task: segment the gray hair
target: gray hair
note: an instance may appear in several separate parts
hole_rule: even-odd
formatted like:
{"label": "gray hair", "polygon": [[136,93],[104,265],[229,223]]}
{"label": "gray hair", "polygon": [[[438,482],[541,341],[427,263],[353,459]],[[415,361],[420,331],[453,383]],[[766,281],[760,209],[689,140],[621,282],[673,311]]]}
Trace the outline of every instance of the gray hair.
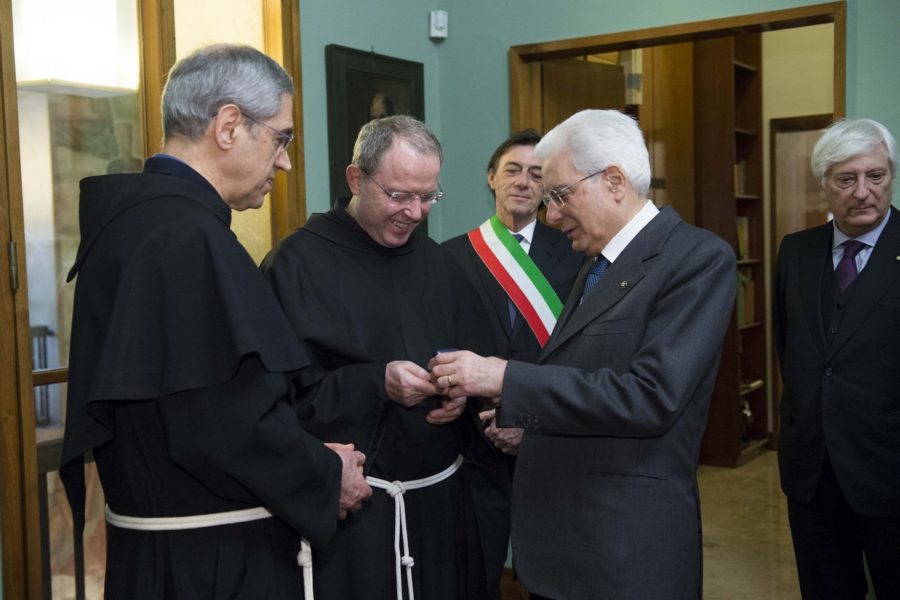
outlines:
{"label": "gray hair", "polygon": [[880,144],[884,144],[887,151],[892,177],[896,174],[897,152],[895,139],[884,125],[871,119],[843,119],[830,125],[814,147],[811,157],[811,168],[814,176],[824,187],[827,172],[831,167],[855,156],[871,152]]}
{"label": "gray hair", "polygon": [[443,160],[442,147],[434,134],[424,123],[406,115],[395,115],[379,119],[375,119],[362,126],[354,145],[352,162],[370,175],[375,173],[380,165],[384,155],[391,147],[395,139],[401,139],[412,147],[419,154],[437,156],[441,164]]}
{"label": "gray hair", "polygon": [[199,49],[173,66],[169,73],[162,100],[162,112],[164,137],[183,136],[191,140],[197,140],[206,129],[212,117],[226,104],[234,104],[250,119],[264,121],[273,117],[281,110],[283,95],[293,95],[294,87],[290,76],[274,60],[252,47],[228,44],[217,44]]}
{"label": "gray hair", "polygon": [[636,192],[645,197],[650,187],[651,172],[648,151],[641,131],[634,119],[616,110],[599,110],[589,109],[576,113],[549,131],[535,147],[535,155],[542,160],[553,154],[565,153],[575,169],[585,175],[603,170],[614,164],[620,166],[631,182]]}

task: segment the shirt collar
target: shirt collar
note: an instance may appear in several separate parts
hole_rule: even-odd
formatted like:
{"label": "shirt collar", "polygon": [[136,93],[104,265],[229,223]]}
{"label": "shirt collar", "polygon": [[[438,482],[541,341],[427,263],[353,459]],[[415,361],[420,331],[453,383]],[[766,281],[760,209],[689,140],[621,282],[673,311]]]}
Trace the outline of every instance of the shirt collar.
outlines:
{"label": "shirt collar", "polygon": [[870,247],[874,247],[886,225],[891,214],[890,207],[884,217],[877,227],[855,238],[851,238],[841,231],[833,221],[833,242],[832,249],[835,249],[848,240],[854,239],[864,243]]}
{"label": "shirt collar", "polygon": [[536,218],[523,228],[516,232],[509,230],[511,234],[519,234],[523,237],[523,241],[530,245],[532,242],[534,233],[536,226]]}
{"label": "shirt collar", "polygon": [[617,233],[603,249],[601,253],[610,263],[614,262],[627,246],[654,217],[659,213],[659,209],[654,205],[652,201],[648,200],[638,213]]}

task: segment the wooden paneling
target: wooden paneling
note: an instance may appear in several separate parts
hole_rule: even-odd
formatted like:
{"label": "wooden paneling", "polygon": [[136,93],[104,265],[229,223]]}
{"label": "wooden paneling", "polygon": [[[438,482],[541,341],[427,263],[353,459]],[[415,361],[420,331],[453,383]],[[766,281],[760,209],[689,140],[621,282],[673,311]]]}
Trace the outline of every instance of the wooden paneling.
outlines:
{"label": "wooden paneling", "polygon": [[161,150],[163,135],[162,118],[160,109],[162,94],[168,72],[176,60],[174,13],[174,0],[139,0],[141,52],[141,98],[142,116],[145,127],[144,143],[146,158]]}
{"label": "wooden paneling", "polygon": [[657,206],[672,205],[689,224],[695,222],[693,148],[694,143],[693,78],[693,44],[684,43],[648,48],[643,51],[643,101],[639,114],[641,127],[647,140],[655,185],[650,194]]}
{"label": "wooden paneling", "polygon": [[[40,597],[41,587],[38,494],[38,485],[34,431],[33,392],[30,385],[31,364],[30,339],[27,310],[26,270],[21,177],[19,152],[17,93],[15,77],[11,1],[0,0],[0,145],[0,241],[0,267],[4,274],[0,279],[0,414],[0,489],[0,537],[2,541],[3,593],[4,598]],[[13,265],[18,274],[18,289],[12,291],[8,274]],[[18,248],[14,255],[10,250],[10,242]]]}
{"label": "wooden paneling", "polygon": [[739,34],[785,29],[833,22],[837,25],[839,20],[845,26],[846,2],[842,1],[730,17],[636,30],[514,46],[512,50],[524,61],[547,60],[628,49],[702,40]]}
{"label": "wooden paneling", "polygon": [[624,69],[620,66],[570,59],[556,61],[550,61],[541,63],[542,73],[541,96],[542,100],[542,131],[546,132],[576,112],[587,108],[625,110],[625,82]]}
{"label": "wooden paneling", "polygon": [[708,464],[735,466],[759,452],[769,439],[766,345],[767,341],[764,248],[766,222],[763,218],[762,153],[761,34],[756,33],[697,42],[694,46],[695,171],[697,224],[716,233],[731,244],[738,257],[738,308],[733,316],[723,344],[721,363],[711,402],[709,417],[701,451],[701,460]]}
{"label": "wooden paneling", "polygon": [[529,128],[533,128],[541,131],[543,126],[542,121],[541,67],[540,61],[525,61],[511,48],[508,54],[510,77],[510,96],[511,128],[513,132]]}
{"label": "wooden paneling", "polygon": [[[304,224],[306,220],[306,211],[305,164],[303,150],[304,131],[303,116],[302,78],[299,0],[266,0],[265,9],[265,21],[267,25],[266,46],[271,56],[280,56],[282,66],[291,74],[295,85],[293,112],[295,142],[288,149],[293,169],[288,174],[281,173],[277,176],[271,197],[272,207],[272,242],[276,243]],[[279,27],[280,34],[272,29],[276,23]]]}
{"label": "wooden paneling", "polygon": [[[15,261],[19,282],[19,289],[11,290],[6,276],[0,277],[0,378],[0,512],[0,536],[2,540],[3,598],[40,598],[50,591],[42,588],[39,487],[35,431],[35,422],[25,248],[25,232],[19,151],[17,92],[15,76],[11,0],[0,0],[0,155],[0,228],[2,243],[0,258],[4,272],[10,269],[10,242],[18,249]],[[148,155],[159,150],[162,133],[159,105],[166,72],[174,61],[174,15],[171,0],[137,0],[142,44],[141,112],[145,125],[145,150]],[[66,368],[41,377],[59,382],[67,378]]]}
{"label": "wooden paneling", "polygon": [[836,118],[844,116],[846,79],[846,2],[841,1],[711,20],[546,42],[512,46],[508,54],[510,75],[510,126],[512,131],[535,126],[534,114],[529,108],[538,97],[534,91],[540,89],[540,72],[532,66],[539,61],[636,48],[641,48],[695,41],[738,34],[786,29],[826,23],[834,23],[834,109]]}

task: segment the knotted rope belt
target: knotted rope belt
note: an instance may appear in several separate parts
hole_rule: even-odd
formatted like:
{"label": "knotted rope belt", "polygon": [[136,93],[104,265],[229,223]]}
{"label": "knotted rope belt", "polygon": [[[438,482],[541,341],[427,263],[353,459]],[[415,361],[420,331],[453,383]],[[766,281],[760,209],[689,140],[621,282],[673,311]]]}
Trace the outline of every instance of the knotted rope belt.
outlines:
{"label": "knotted rope belt", "polygon": [[[437,474],[424,478],[404,482],[398,481],[391,482],[370,476],[365,478],[371,486],[385,490],[393,498],[395,507],[395,521],[394,542],[397,594],[399,600],[403,600],[402,583],[402,567],[406,569],[409,600],[414,600],[412,576],[413,558],[409,553],[409,547],[404,496],[407,491],[431,486],[447,479],[457,471],[463,462],[463,458],[460,454],[452,465]],[[106,522],[123,529],[150,531],[165,531],[195,529],[241,523],[270,518],[272,514],[262,507],[216,513],[175,517],[135,517],[120,515],[114,512],[106,504],[105,509]],[[307,600],[314,600],[312,558],[310,545],[305,538],[301,540],[301,549],[297,556],[298,565],[303,568],[304,595]],[[403,544],[403,553],[400,544],[401,536]]]}
{"label": "knotted rope belt", "polygon": [[[126,529],[149,531],[167,531],[193,529],[234,524],[254,521],[273,517],[271,513],[263,507],[207,514],[176,517],[135,517],[119,515],[112,511],[107,503],[105,507],[105,516],[107,522],[119,528]],[[313,583],[312,554],[310,546],[306,539],[301,538],[301,548],[297,556],[298,565],[303,568],[304,596],[307,600],[314,600]]]}
{"label": "knotted rope belt", "polygon": [[[366,479],[370,486],[385,490],[394,501],[395,514],[394,542],[396,587],[398,600],[403,600],[402,581],[402,568],[406,569],[408,600],[414,600],[412,569],[414,565],[414,559],[409,553],[409,547],[404,495],[409,490],[420,489],[436,484],[449,478],[458,470],[463,462],[463,458],[460,454],[453,464],[444,470],[434,475],[428,477],[404,482],[398,481],[391,482],[367,475]],[[401,535],[403,544],[402,554],[400,545]]]}

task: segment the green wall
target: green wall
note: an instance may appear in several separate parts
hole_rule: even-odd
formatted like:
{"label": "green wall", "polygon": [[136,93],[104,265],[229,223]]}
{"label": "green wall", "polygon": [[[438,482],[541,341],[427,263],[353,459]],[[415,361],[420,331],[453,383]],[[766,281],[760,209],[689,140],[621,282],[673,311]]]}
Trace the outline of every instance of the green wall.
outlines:
{"label": "green wall", "polygon": [[[309,213],[325,210],[328,205],[328,182],[324,46],[331,42],[420,62],[425,66],[426,120],[441,140],[445,151],[445,164],[441,180],[447,197],[434,209],[430,224],[432,237],[441,241],[465,231],[488,217],[493,207],[484,180],[484,166],[491,151],[509,132],[509,104],[507,52],[512,45],[639,29],[817,4],[801,0],[694,0],[680,4],[665,0],[632,0],[628,2],[599,2],[595,0],[561,0],[555,3],[535,0],[455,0],[420,2],[414,0],[301,0],[304,121]],[[868,116],[883,122],[896,136],[900,136],[900,79],[897,75],[896,57],[900,55],[900,38],[894,30],[900,18],[900,3],[896,0],[848,0],[847,47],[847,116]],[[449,39],[433,43],[427,36],[428,11],[439,8],[449,12]]]}
{"label": "green wall", "polygon": [[303,76],[304,144],[307,179],[307,208],[309,213],[326,211],[330,205],[328,169],[327,111],[325,63],[325,45],[336,44],[357,49],[424,63],[425,119],[440,138],[440,112],[442,104],[446,105],[447,98],[441,98],[440,62],[443,49],[428,38],[428,19],[430,10],[438,8],[435,1],[424,3],[419,0],[301,0],[301,39]]}

